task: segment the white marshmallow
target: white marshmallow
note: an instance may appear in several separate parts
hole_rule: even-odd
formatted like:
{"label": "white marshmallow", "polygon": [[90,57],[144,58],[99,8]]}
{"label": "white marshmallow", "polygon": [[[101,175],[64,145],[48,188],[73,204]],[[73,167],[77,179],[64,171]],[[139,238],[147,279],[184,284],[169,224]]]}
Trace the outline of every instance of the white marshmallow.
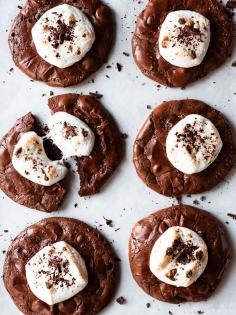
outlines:
{"label": "white marshmallow", "polygon": [[88,276],[85,263],[78,251],[64,241],[61,241],[49,246],[44,247],[29,260],[25,267],[27,281],[30,288],[34,295],[41,300],[49,305],[53,305],[69,299],[84,289],[88,283]]}
{"label": "white marshmallow", "polygon": [[174,226],[165,231],[156,241],[152,249],[150,257],[149,266],[151,271],[159,280],[177,287],[188,287],[198,279],[204,271],[208,261],[208,252],[207,247],[203,239],[195,232],[185,227]]}
{"label": "white marshmallow", "polygon": [[15,146],[12,158],[12,162],[13,166],[18,173],[29,180],[35,183],[45,186],[50,186],[58,182],[64,178],[67,172],[67,168],[58,161],[51,161],[47,156],[45,152],[42,139],[34,132],[28,132],[23,135]]}
{"label": "white marshmallow", "polygon": [[61,4],[45,12],[32,28],[32,37],[38,53],[41,57],[49,63],[59,68],[66,68],[81,60],[91,48],[95,40],[95,32],[92,25],[84,13],[76,7],[66,4]]}
{"label": "white marshmallow", "polygon": [[166,141],[166,151],[168,159],[175,168],[186,174],[192,174],[201,172],[214,162],[221,150],[223,145],[219,132],[211,121],[201,115],[191,114],[178,122],[169,132]]}
{"label": "white marshmallow", "polygon": [[160,29],[159,42],[159,51],[161,56],[172,65],[184,68],[189,68],[201,64],[207,52],[209,46],[211,34],[210,29],[210,22],[207,18],[196,12],[187,10],[172,11],[167,15]]}
{"label": "white marshmallow", "polygon": [[65,112],[57,112],[51,116],[48,125],[49,129],[49,133],[47,136],[51,138],[56,145],[62,152],[65,158],[73,156],[89,156],[93,149],[95,141],[95,137],[93,132],[88,126],[88,125],[78,118]]}

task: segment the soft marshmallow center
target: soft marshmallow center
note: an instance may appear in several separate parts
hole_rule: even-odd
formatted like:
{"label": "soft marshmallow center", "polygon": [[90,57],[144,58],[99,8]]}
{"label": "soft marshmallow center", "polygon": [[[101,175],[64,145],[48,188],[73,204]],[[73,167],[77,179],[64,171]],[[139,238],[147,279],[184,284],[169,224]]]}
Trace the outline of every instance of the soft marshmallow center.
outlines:
{"label": "soft marshmallow center", "polygon": [[35,183],[45,186],[50,186],[62,180],[65,176],[67,172],[67,168],[63,164],[58,161],[51,161],[47,156],[44,149],[43,142],[42,138],[38,136],[35,132],[28,132],[23,134],[17,144],[16,144],[13,152],[12,161],[13,166],[18,173],[29,180]]}
{"label": "soft marshmallow center", "polygon": [[197,12],[186,10],[172,11],[167,15],[161,27],[159,37],[159,51],[161,56],[172,65],[184,68],[189,68],[201,64],[207,52],[210,41],[210,21],[205,17]]}
{"label": "soft marshmallow center", "polygon": [[85,263],[79,252],[67,243],[63,241],[61,241],[45,247],[35,254],[28,262],[25,267],[27,281],[30,288],[34,295],[41,300],[49,305],[53,305],[69,299],[84,289],[88,283],[88,276]]}
{"label": "soft marshmallow center", "polygon": [[156,241],[152,249],[150,257],[149,266],[152,273],[161,281],[177,287],[188,287],[198,279],[204,271],[208,261],[208,252],[207,247],[203,239],[195,232],[187,228],[178,226],[174,226],[165,231]]}
{"label": "soft marshmallow center", "polygon": [[65,112],[57,112],[51,116],[48,125],[49,129],[49,133],[48,135],[62,152],[65,158],[73,156],[86,156],[90,155],[93,149],[95,141],[95,137],[93,132],[88,126],[88,125],[78,118]]}
{"label": "soft marshmallow center", "polygon": [[192,174],[201,172],[214,162],[221,150],[223,145],[221,138],[217,129],[210,120],[200,115],[195,114],[191,114],[178,122],[169,132],[166,141],[166,151],[168,159],[175,168],[186,174]]}
{"label": "soft marshmallow center", "polygon": [[84,13],[76,7],[66,4],[61,4],[45,12],[32,28],[32,37],[37,51],[40,56],[49,63],[59,68],[65,68],[70,66],[81,60],[88,52],[91,48],[95,40],[95,32],[92,25]]}

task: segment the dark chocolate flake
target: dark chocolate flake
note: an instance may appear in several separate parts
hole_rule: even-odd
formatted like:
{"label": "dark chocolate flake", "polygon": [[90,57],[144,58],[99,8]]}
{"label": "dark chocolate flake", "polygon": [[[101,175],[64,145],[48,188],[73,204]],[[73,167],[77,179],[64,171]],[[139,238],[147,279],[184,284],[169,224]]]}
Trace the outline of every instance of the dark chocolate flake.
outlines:
{"label": "dark chocolate flake", "polygon": [[126,300],[123,296],[121,296],[117,298],[116,301],[118,303],[121,305],[126,304],[127,301]]}
{"label": "dark chocolate flake", "polygon": [[227,212],[227,216],[231,217],[232,219],[236,220],[236,214],[228,213]]}
{"label": "dark chocolate flake", "polygon": [[116,66],[119,72],[121,72],[123,67],[120,63],[116,63]]}

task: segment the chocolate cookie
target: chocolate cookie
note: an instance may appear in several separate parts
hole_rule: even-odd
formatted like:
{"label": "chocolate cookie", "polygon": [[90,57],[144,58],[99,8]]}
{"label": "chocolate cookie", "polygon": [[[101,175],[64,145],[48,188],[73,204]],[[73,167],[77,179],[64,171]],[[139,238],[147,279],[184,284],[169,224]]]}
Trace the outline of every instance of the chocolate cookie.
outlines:
{"label": "chocolate cookie", "polygon": [[77,117],[85,122],[91,128],[95,135],[95,145],[93,151],[89,156],[77,157],[78,172],[80,176],[80,197],[97,193],[108,178],[114,171],[120,162],[122,158],[124,150],[121,135],[114,121],[110,115],[94,97],[90,96],[84,96],[77,94],[65,94],[49,98],[49,107],[53,113],[60,111],[64,111]]}
{"label": "chocolate cookie", "polygon": [[[37,314],[55,314],[60,315],[64,314],[79,315],[91,315],[96,314],[108,304],[111,298],[117,283],[117,264],[116,259],[109,245],[96,230],[90,227],[86,224],[78,220],[66,218],[48,218],[30,226],[18,235],[12,243],[6,255],[4,267],[4,275],[3,277],[5,286],[17,307],[26,315]],[[40,249],[58,241],[65,241],[78,250],[85,261],[88,272],[89,282],[85,289],[70,299],[66,301],[50,306],[41,301],[32,294],[27,282],[25,272],[25,265]]]}
{"label": "chocolate cookie", "polygon": [[[180,303],[186,301],[192,301],[196,302],[208,299],[216,288],[222,277],[222,273],[231,257],[231,249],[226,239],[225,235],[219,222],[209,213],[205,211],[185,205],[179,205],[161,210],[139,221],[133,228],[129,243],[129,255],[130,265],[134,279],[138,284],[146,293],[159,300],[171,303]],[[188,228],[199,234],[204,240],[208,248],[208,263],[205,270],[198,280],[188,287],[176,287],[158,280],[151,272],[149,268],[149,259],[152,248],[155,242],[168,228],[173,226],[180,226]]]}
{"label": "chocolate cookie", "polygon": [[[43,81],[51,86],[59,86],[64,87],[74,85],[82,81],[97,70],[107,59],[113,40],[113,21],[112,14],[109,8],[98,0],[36,0],[38,1],[27,0],[24,7],[15,19],[9,37],[9,43],[14,62],[20,69],[33,79]],[[96,34],[96,40],[91,49],[82,60],[67,68],[61,69],[50,64],[40,57],[37,52],[32,39],[31,30],[34,25],[46,11],[56,6],[64,3],[75,6],[85,13],[94,27]]]}
{"label": "chocolate cookie", "polygon": [[[136,168],[137,173],[147,186],[159,193],[169,196],[178,196],[182,194],[194,194],[209,190],[215,186],[224,179],[235,162],[235,156],[236,152],[233,140],[231,129],[228,123],[221,113],[200,101],[188,99],[183,100],[164,102],[153,111],[148,118],[139,132],[134,145],[133,161]],[[166,139],[169,131],[175,124],[189,114],[199,114],[209,119],[217,127],[223,143],[223,148],[215,161],[202,172],[190,175],[185,174],[176,169],[170,162],[166,155]]]}
{"label": "chocolate cookie", "polygon": [[[77,157],[78,172],[80,176],[80,188],[79,195],[84,196],[91,195],[99,192],[103,185],[114,171],[122,159],[124,151],[124,147],[121,135],[113,119],[110,115],[94,97],[90,96],[82,96],[78,94],[67,94],[56,96],[49,99],[49,107],[53,113],[60,111],[64,111],[79,118],[89,125],[93,131],[95,136],[95,144],[92,153],[88,156]],[[65,195],[65,189],[58,183],[48,187],[37,184],[20,175],[13,166],[11,159],[15,146],[24,132],[33,131],[40,135],[45,135],[35,118],[31,113],[29,113],[18,120],[12,128],[4,137],[0,142],[0,189],[13,200],[18,203],[27,207],[47,212],[51,212],[58,209]],[[62,156],[60,151],[49,139],[44,141],[45,150],[49,158],[53,160],[60,160]]]}
{"label": "chocolate cookie", "polygon": [[15,124],[7,134],[3,138],[0,142],[0,189],[9,197],[14,201],[24,206],[42,211],[49,212],[56,211],[59,207],[64,197],[66,191],[59,182],[49,187],[43,186],[30,181],[18,173],[13,166],[11,158],[16,144],[22,135],[24,133],[30,131],[38,131],[38,126],[35,118],[30,112],[28,114],[17,120]]}
{"label": "chocolate cookie", "polygon": [[[226,13],[222,5],[216,0],[201,0],[197,1],[193,0],[184,1],[170,0],[150,0],[145,8],[138,18],[132,44],[134,58],[136,63],[144,75],[164,85],[172,87],[183,87],[192,82],[199,79],[218,67],[226,60],[230,53],[232,44],[233,34],[232,22]],[[169,12],[177,10],[189,10],[197,12],[209,19],[211,27],[211,39],[207,54],[200,65],[190,68],[177,67],[169,63],[159,54],[158,41],[161,25]]]}

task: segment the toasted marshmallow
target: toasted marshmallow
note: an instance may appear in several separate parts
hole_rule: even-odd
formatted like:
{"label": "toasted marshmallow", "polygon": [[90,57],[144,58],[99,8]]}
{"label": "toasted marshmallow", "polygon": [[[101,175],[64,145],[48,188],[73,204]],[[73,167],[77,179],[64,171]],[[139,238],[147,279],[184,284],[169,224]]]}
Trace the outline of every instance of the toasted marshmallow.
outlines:
{"label": "toasted marshmallow", "polygon": [[89,156],[93,149],[95,141],[95,137],[93,132],[88,126],[88,125],[78,118],[65,112],[57,112],[51,116],[48,125],[49,129],[49,133],[48,135],[56,145],[62,152],[64,158],[75,156]]}
{"label": "toasted marshmallow", "polygon": [[172,65],[184,68],[189,68],[201,64],[207,52],[209,46],[211,33],[210,30],[210,22],[207,18],[196,12],[187,10],[172,11],[167,15],[160,29],[159,42],[159,51],[161,56]]}
{"label": "toasted marshmallow", "polygon": [[95,40],[95,32],[92,25],[84,13],[76,7],[66,4],[61,4],[45,12],[32,28],[32,37],[37,51],[40,56],[49,63],[59,68],[66,68],[81,60],[91,48]]}
{"label": "toasted marshmallow", "polygon": [[201,115],[191,114],[178,122],[169,132],[166,141],[166,151],[168,159],[175,168],[186,174],[192,174],[201,172],[214,162],[221,150],[223,145],[221,138],[217,129],[211,121]]}
{"label": "toasted marshmallow", "polygon": [[25,267],[27,281],[31,290],[36,297],[49,305],[53,305],[69,299],[84,289],[88,283],[88,276],[85,263],[78,251],[64,241],[60,241],[49,246],[44,247],[29,260]]}
{"label": "toasted marshmallow", "polygon": [[159,280],[177,287],[188,287],[198,279],[204,271],[208,261],[208,252],[207,247],[203,239],[195,232],[187,228],[178,226],[174,226],[165,231],[156,241],[152,249],[150,257],[149,266],[151,271]]}
{"label": "toasted marshmallow", "polygon": [[65,176],[67,172],[67,168],[58,161],[51,161],[47,156],[45,152],[43,144],[43,140],[34,132],[28,132],[23,135],[15,146],[12,158],[12,162],[13,166],[18,173],[29,180],[35,183],[45,186],[50,186],[62,180]]}

